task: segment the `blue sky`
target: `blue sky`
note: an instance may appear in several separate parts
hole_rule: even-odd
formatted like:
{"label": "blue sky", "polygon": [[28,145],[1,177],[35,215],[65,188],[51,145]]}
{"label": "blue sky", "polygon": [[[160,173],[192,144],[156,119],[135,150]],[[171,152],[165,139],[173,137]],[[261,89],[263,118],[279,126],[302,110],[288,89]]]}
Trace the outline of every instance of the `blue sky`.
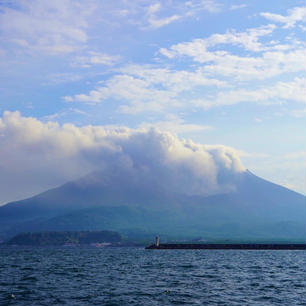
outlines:
{"label": "blue sky", "polygon": [[[241,158],[243,165],[257,175],[305,194],[305,98],[305,59],[306,6],[304,1],[251,1],[223,1],[219,0],[161,1],[78,1],[66,0],[44,1],[7,1],[0,2],[1,67],[0,78],[0,112],[20,112],[19,120],[25,117],[31,117],[43,124],[56,121],[60,125],[71,123],[77,127],[92,125],[111,127],[126,127],[137,130],[153,127],[176,134],[181,138],[190,139],[197,143],[215,145],[219,144],[234,148]],[[61,182],[55,180],[40,187],[41,189]],[[2,168],[5,161],[6,155],[2,155]],[[16,169],[12,166],[12,171],[17,175]],[[8,141],[14,142],[12,135]]]}

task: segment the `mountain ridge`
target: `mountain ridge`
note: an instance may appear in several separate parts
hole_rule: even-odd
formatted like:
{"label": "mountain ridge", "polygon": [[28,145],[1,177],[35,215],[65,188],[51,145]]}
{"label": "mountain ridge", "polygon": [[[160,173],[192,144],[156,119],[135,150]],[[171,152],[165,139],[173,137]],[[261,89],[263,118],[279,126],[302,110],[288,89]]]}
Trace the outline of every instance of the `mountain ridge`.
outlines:
{"label": "mountain ridge", "polygon": [[193,237],[198,236],[223,238],[230,237],[246,238],[267,237],[275,239],[298,239],[302,240],[306,233],[305,229],[306,209],[306,197],[289,189],[260,178],[249,171],[246,171],[232,179],[236,191],[207,196],[175,194],[165,192],[157,193],[155,189],[142,189],[135,185],[127,183],[123,187],[121,182],[110,187],[99,182],[99,172],[89,175],[93,179],[95,175],[97,180],[89,181],[84,177],[24,200],[10,203],[0,207],[0,231],[4,237],[16,234],[22,231],[59,230],[116,230],[122,233],[160,233],[172,236],[184,236]]}

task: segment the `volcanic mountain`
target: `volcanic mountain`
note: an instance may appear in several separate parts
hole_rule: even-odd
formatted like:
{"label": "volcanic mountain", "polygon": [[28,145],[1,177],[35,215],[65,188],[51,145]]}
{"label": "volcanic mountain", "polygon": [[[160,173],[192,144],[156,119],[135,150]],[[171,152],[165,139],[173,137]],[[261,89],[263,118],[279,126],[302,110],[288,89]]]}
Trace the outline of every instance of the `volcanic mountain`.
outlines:
{"label": "volcanic mountain", "polygon": [[0,207],[0,229],[2,240],[20,232],[62,230],[68,231],[75,230],[115,230],[128,237],[141,238],[158,234],[175,238],[197,238],[207,240],[223,239],[236,240],[269,241],[285,241],[304,242],[306,235],[306,200],[305,196],[260,178],[247,170],[236,174],[231,178],[233,188],[229,188],[226,192],[209,195],[190,195],[171,191],[165,186],[161,188],[149,180],[136,183],[117,176],[115,183],[104,180],[102,172],[94,172],[89,175],[21,201],[12,202]]}

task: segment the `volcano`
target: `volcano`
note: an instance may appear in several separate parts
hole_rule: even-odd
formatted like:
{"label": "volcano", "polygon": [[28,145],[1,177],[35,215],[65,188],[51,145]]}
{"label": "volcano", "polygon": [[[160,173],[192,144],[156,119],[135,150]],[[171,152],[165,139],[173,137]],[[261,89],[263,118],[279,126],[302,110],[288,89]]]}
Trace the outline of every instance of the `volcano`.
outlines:
{"label": "volcano", "polygon": [[21,232],[89,230],[115,230],[127,237],[140,238],[148,237],[157,234],[178,239],[220,240],[279,241],[304,242],[306,235],[306,200],[305,196],[263,179],[246,170],[235,175],[232,179],[233,188],[229,192],[207,196],[181,194],[167,190],[167,186],[161,189],[147,183],[139,184],[116,178],[116,182],[109,182],[103,178],[102,172],[94,172],[89,175],[21,201],[12,202],[0,207],[0,232],[3,240]]}

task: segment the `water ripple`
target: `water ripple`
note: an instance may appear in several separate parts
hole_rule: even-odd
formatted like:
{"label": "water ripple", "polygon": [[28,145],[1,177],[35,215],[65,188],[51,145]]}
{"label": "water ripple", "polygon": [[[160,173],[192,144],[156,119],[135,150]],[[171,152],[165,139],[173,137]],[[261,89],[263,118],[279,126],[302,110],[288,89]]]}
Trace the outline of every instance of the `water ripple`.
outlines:
{"label": "water ripple", "polygon": [[298,251],[192,250],[167,250],[161,251],[145,250],[141,248],[107,248],[103,249],[81,248],[64,249],[48,248],[22,249],[16,248],[1,248],[0,253],[0,305],[54,305],[107,305],[111,306],[120,305],[207,305],[211,306],[218,305],[230,306],[239,305],[261,306],[266,305],[294,305],[306,306],[305,298],[306,286],[306,252]]}

